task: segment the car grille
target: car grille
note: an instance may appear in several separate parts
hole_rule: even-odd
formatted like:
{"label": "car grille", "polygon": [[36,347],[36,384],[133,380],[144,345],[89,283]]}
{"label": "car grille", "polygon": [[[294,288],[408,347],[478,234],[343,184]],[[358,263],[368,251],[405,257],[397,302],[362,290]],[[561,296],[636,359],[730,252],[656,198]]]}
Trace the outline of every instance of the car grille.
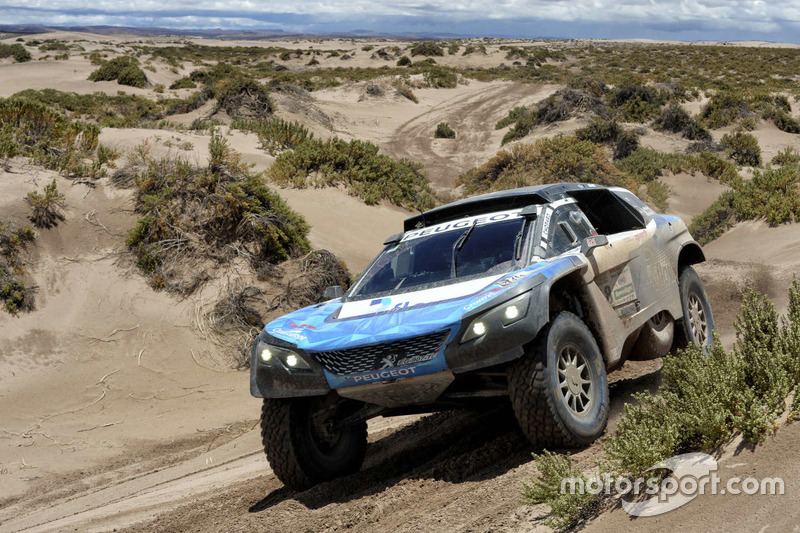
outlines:
{"label": "car grille", "polygon": [[403,366],[431,360],[438,354],[449,336],[449,330],[406,339],[339,350],[311,353],[328,371],[338,375],[356,374],[366,372]]}

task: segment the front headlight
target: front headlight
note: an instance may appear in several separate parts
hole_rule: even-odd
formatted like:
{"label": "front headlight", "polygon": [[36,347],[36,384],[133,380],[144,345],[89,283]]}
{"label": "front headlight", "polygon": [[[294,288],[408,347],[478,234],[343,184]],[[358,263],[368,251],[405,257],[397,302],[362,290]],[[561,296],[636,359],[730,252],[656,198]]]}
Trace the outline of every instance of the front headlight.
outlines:
{"label": "front headlight", "polygon": [[277,365],[281,365],[290,370],[310,370],[311,368],[307,362],[298,354],[290,350],[265,343],[259,339],[256,349],[256,356],[260,364],[271,367]]}
{"label": "front headlight", "polygon": [[497,306],[474,319],[461,339],[462,343],[481,337],[494,331],[500,331],[504,328],[522,319],[527,315],[530,297],[530,290]]}

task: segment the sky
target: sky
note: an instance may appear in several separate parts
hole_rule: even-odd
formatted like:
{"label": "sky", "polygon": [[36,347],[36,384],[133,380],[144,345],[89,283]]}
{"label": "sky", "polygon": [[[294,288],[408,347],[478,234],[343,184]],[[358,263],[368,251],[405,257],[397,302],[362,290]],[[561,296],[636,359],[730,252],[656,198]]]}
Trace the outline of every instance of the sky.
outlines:
{"label": "sky", "polygon": [[87,25],[103,25],[176,28],[277,29],[293,33],[331,33],[361,30],[395,34],[406,33],[432,35],[586,38],[643,38],[685,40],[761,40],[781,42],[800,42],[800,0],[465,0],[446,2],[439,0],[403,0],[396,2],[381,0],[295,0],[282,2],[245,0],[140,0],[134,3],[129,0],[96,0],[90,3],[85,0],[0,0],[0,24]]}

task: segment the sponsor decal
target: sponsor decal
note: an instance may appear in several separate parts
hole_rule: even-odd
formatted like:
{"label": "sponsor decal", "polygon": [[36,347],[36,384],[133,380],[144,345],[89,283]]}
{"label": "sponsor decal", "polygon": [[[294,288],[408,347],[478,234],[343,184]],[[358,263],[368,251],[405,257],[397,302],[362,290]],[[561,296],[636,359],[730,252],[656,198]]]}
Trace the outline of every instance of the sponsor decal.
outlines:
{"label": "sponsor decal", "polygon": [[549,228],[553,212],[553,209],[547,208],[545,212],[543,224],[542,235],[546,237],[549,233]]}
{"label": "sponsor decal", "polygon": [[298,331],[297,329],[289,330],[281,328],[275,328],[270,331],[273,335],[287,337],[294,340],[299,341],[306,341],[307,339],[306,335],[301,331],[303,330]]}
{"label": "sponsor decal", "polygon": [[452,221],[408,232],[404,235],[401,242],[409,241],[418,238],[435,234],[458,230],[463,230],[473,225],[479,225],[513,219],[520,218],[521,209],[494,213],[464,218],[456,221]]}
{"label": "sponsor decal", "polygon": [[527,272],[518,272],[501,280],[496,284],[502,287],[506,287],[525,277],[530,274]]}
{"label": "sponsor decal", "polygon": [[352,376],[353,381],[356,383],[366,383],[376,381],[390,380],[405,377],[415,376],[417,368],[413,367],[408,368],[403,368],[387,369],[360,375]]}
{"label": "sponsor decal", "polygon": [[289,327],[294,328],[303,328],[316,329],[316,327],[312,325],[306,324],[289,324]]}
{"label": "sponsor decal", "polygon": [[497,295],[501,288],[494,288],[477,295],[477,299],[472,302],[464,307],[464,311],[469,311],[476,308],[492,299]]}

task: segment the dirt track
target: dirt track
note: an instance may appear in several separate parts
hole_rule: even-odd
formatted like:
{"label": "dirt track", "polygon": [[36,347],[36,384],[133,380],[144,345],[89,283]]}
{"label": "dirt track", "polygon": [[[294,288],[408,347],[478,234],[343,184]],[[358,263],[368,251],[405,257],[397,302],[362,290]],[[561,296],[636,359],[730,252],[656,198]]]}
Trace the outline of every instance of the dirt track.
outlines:
{"label": "dirt track", "polygon": [[[540,101],[555,91],[556,87],[550,86],[541,87],[523,83],[502,83],[479,88],[446,100],[404,122],[393,134],[390,140],[384,147],[391,156],[423,162],[432,184],[442,187],[453,187],[456,180],[461,173],[485,161],[500,149],[500,142],[505,131],[495,131],[495,125],[511,108]],[[447,122],[456,132],[456,139],[433,139],[433,133],[439,122]]]}

